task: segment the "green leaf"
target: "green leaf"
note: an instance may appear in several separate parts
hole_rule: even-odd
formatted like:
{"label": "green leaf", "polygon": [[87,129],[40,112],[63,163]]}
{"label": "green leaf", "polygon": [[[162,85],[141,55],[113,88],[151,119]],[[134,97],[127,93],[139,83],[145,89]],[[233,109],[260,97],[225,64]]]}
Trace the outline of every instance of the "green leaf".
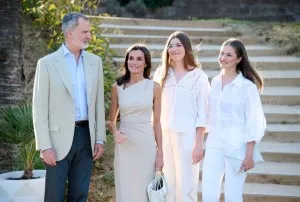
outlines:
{"label": "green leaf", "polygon": [[50,11],[52,11],[56,9],[57,8],[55,4],[51,4],[48,9]]}

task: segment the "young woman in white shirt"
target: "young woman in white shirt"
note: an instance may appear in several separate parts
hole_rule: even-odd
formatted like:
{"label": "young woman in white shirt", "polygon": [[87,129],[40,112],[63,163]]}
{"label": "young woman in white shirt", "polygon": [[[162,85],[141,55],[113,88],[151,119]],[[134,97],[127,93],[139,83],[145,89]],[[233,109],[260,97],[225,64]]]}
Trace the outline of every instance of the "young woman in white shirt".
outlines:
{"label": "young woman in white shirt", "polygon": [[169,36],[162,55],[162,66],[157,69],[154,75],[154,80],[158,82],[162,85],[161,116],[162,134],[163,138],[164,166],[163,170],[169,185],[168,202],[192,202],[197,201],[197,193],[199,178],[199,163],[203,156],[203,136],[207,123],[207,119],[209,88],[209,83],[207,75],[199,68],[198,68],[193,54],[191,42],[188,36],[182,32],[175,32]]}
{"label": "young woman in white shirt", "polygon": [[[203,165],[202,184],[202,202],[218,202],[220,197],[222,180],[225,174],[224,192],[225,198],[225,202],[243,202],[243,189],[246,177],[246,171],[254,167],[253,152],[255,144],[260,142],[264,134],[266,122],[262,107],[259,93],[263,87],[263,81],[255,69],[251,66],[243,43],[237,39],[228,39],[221,46],[219,58],[218,58],[221,71],[219,75],[212,79],[209,103],[209,132],[206,144],[205,156]],[[233,164],[228,162],[227,152],[234,150],[240,151],[243,146],[246,152],[244,155],[240,168],[240,172],[235,172],[233,168]]]}

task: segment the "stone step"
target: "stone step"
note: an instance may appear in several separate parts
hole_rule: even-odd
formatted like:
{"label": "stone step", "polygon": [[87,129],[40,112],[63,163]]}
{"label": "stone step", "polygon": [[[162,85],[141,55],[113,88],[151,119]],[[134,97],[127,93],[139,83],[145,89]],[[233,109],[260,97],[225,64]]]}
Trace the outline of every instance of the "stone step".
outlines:
{"label": "stone step", "polygon": [[[261,202],[299,202],[300,200],[300,186],[292,185],[267,184],[253,183],[245,183],[243,195],[244,197],[243,201],[246,202],[256,202],[254,201]],[[198,201],[201,202],[201,199],[202,185],[200,181],[198,188]],[[224,191],[223,182],[222,184],[222,194],[221,201],[224,202]]]}
{"label": "stone step", "polygon": [[262,141],[259,146],[260,146],[260,150],[262,154],[265,161],[280,162],[284,162],[289,163],[287,162],[295,163],[299,163],[300,161],[300,143],[298,142],[293,142],[289,143],[283,142],[270,142]]}
{"label": "stone step", "polygon": [[266,86],[279,86],[277,85],[286,86],[300,86],[300,71],[296,70],[282,70],[284,71],[276,70],[266,70],[261,72],[264,79],[265,85]]}
{"label": "stone step", "polygon": [[279,86],[275,87],[265,87],[263,93],[261,97],[262,99],[262,103],[266,104],[279,105],[299,105],[300,101],[300,87],[284,87]]}
{"label": "stone step", "polygon": [[[249,45],[245,47],[249,56],[270,56],[281,55],[285,54],[284,50],[270,46],[264,45]],[[200,46],[200,50],[197,54],[203,57],[207,57],[218,56],[219,54],[220,49],[220,45],[215,45],[203,44]],[[116,56],[121,56],[121,57],[125,55],[127,48],[131,46],[131,44],[110,44],[111,49],[115,55]],[[163,44],[156,45],[154,44],[148,44],[147,46],[150,52],[152,57],[161,57],[164,46]],[[194,45],[192,49],[196,50],[196,45]]]}
{"label": "stone step", "polygon": [[300,105],[293,106],[281,105],[263,105],[264,112],[268,123],[272,123],[291,124],[299,124],[300,122]]}
{"label": "stone step", "polygon": [[263,139],[263,141],[278,142],[300,142],[300,124],[267,124],[267,127],[265,135]]}
{"label": "stone step", "polygon": [[[249,57],[249,59],[254,67],[263,70],[283,70],[281,69],[290,70],[300,70],[300,57],[286,56],[262,56],[260,57]],[[198,57],[199,61],[201,62],[201,66],[205,69],[215,70],[219,70],[218,57]],[[153,70],[158,67],[161,63],[161,58],[152,58],[152,64]],[[115,61],[118,68],[119,67],[120,67],[124,61],[124,57],[113,57],[113,61]]]}
{"label": "stone step", "polygon": [[247,177],[247,182],[255,183],[268,184],[275,184],[296,185],[300,185],[300,164],[298,163],[291,163],[271,162],[262,162],[264,163],[257,164],[253,169],[249,171],[249,173]]}
{"label": "stone step", "polygon": [[219,28],[224,26],[223,23],[214,21],[204,20],[206,21],[200,20],[165,20],[151,19],[133,18],[129,18],[109,17],[103,17],[89,16],[90,19],[92,23],[99,23],[115,25],[125,24],[126,25],[133,25],[138,26],[136,25],[145,26],[167,26],[194,27],[200,27],[215,28]]}
{"label": "stone step", "polygon": [[[103,33],[105,34],[101,34],[101,36],[105,37],[111,42],[109,43],[120,44],[130,44],[130,45],[138,42],[148,44],[152,43],[161,44],[165,44],[169,36],[167,35],[164,36],[160,35],[145,35],[135,34],[131,35],[121,34],[117,34]],[[196,35],[194,36],[190,35],[190,38],[193,44],[198,44],[201,40],[202,38],[203,42],[203,43],[208,44],[221,45],[224,41],[228,39],[228,37],[220,37],[202,36]],[[263,44],[263,43],[259,38],[247,36],[239,36],[238,38],[243,41],[244,44],[248,45],[252,45]]]}
{"label": "stone step", "polygon": [[[272,184],[298,185],[300,185],[300,164],[294,163],[269,162],[264,162],[257,164],[254,168],[248,171],[246,182],[251,183]],[[202,179],[201,175],[202,173],[202,166],[201,164],[200,173],[200,182]]]}
{"label": "stone step", "polygon": [[235,37],[240,36],[240,33],[230,30],[232,29],[228,27],[214,28],[191,27],[165,26],[159,26],[137,25],[133,25],[111,24],[107,24],[103,23],[98,26],[101,28],[103,34],[104,33],[123,34],[128,35],[132,35],[137,33],[145,35],[145,34],[150,35],[169,35],[174,32],[177,31],[183,31],[192,36],[196,35],[200,36],[229,37]]}

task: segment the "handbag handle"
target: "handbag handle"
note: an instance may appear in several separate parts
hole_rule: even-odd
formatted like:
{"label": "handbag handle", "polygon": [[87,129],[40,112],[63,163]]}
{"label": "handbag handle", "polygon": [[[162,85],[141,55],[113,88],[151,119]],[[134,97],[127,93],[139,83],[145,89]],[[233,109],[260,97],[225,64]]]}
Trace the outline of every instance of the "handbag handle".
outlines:
{"label": "handbag handle", "polygon": [[[167,191],[168,189],[167,184],[165,176],[163,172],[158,170],[155,175],[155,179],[154,177],[156,184],[155,182],[155,187],[156,185],[155,189],[157,190],[159,185],[159,183],[157,183],[159,180],[162,180],[163,184],[162,186],[166,187]],[[167,199],[167,192],[166,195],[163,191],[163,194],[166,201]]]}

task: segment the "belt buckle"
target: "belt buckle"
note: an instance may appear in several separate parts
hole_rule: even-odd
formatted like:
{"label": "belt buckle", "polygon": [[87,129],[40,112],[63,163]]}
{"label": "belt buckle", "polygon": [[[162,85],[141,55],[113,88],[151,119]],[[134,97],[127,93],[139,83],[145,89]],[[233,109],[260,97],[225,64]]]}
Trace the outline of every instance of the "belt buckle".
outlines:
{"label": "belt buckle", "polygon": [[79,127],[81,126],[76,124],[78,124],[82,121],[75,121],[75,127]]}

